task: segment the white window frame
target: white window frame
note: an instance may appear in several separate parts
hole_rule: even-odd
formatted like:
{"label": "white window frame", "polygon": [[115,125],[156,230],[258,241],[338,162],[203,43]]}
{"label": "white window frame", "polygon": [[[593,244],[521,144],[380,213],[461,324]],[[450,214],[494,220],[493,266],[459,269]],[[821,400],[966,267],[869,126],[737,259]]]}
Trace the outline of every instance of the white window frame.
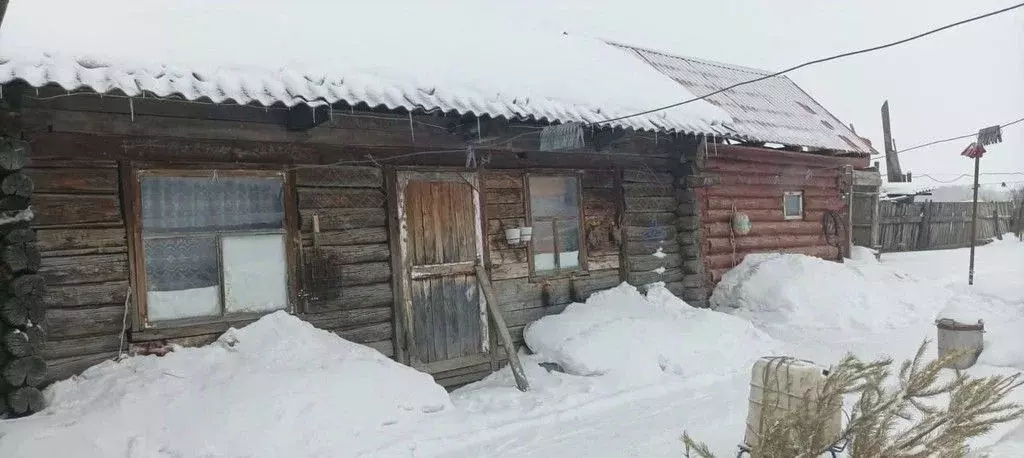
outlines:
{"label": "white window frame", "polygon": [[[784,219],[788,221],[793,220],[804,220],[804,191],[787,191],[783,193],[782,208]],[[787,199],[791,198],[796,196],[799,200],[799,214],[792,215],[787,212],[787,207],[786,203]]]}

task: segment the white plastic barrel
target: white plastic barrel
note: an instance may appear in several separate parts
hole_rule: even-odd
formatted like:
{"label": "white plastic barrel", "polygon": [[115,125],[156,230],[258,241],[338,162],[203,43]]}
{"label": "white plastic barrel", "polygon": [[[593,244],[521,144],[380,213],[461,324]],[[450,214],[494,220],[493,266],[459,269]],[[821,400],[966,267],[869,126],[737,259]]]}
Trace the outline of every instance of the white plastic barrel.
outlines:
{"label": "white plastic barrel", "polygon": [[[757,446],[763,426],[782,417],[791,412],[800,408],[806,394],[810,393],[811,402],[815,401],[821,393],[828,371],[824,368],[810,362],[787,357],[763,357],[754,364],[751,373],[748,413],[744,443],[749,447]],[[826,436],[838,439],[842,426],[842,412],[841,405],[836,405],[834,415],[829,416],[829,421],[822,425]]]}

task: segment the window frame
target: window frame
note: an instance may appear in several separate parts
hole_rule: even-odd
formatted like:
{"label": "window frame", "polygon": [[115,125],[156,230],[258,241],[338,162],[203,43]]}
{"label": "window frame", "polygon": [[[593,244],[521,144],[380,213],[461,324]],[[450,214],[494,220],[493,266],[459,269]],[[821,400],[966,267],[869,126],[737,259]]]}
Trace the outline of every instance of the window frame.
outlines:
{"label": "window frame", "polygon": [[[530,282],[535,281],[588,275],[589,271],[585,229],[585,219],[583,195],[583,178],[584,172],[580,170],[558,171],[528,172],[523,174],[523,190],[526,224],[533,229],[533,238],[527,245],[527,260]],[[537,271],[535,264],[535,258],[534,241],[537,233],[532,209],[532,199],[530,185],[530,177],[547,178],[576,178],[576,193],[578,205],[579,245],[579,262],[577,267],[573,269],[557,269],[550,271]]]}
{"label": "window frame", "polygon": [[172,329],[201,325],[217,325],[218,328],[236,323],[250,321],[275,311],[230,313],[226,309],[224,294],[223,247],[218,243],[219,249],[217,253],[221,291],[221,314],[216,316],[196,317],[150,322],[148,315],[148,303],[147,266],[145,254],[142,220],[142,178],[146,176],[193,178],[211,177],[280,178],[282,186],[283,224],[281,230],[227,231],[203,232],[189,235],[212,235],[218,238],[225,234],[248,234],[255,235],[282,234],[284,239],[287,305],[282,310],[292,314],[299,308],[298,285],[298,237],[296,201],[292,174],[285,168],[239,168],[238,164],[220,166],[212,164],[199,166],[152,164],[134,164],[121,169],[130,173],[130,180],[125,180],[123,194],[128,198],[130,205],[125,206],[124,219],[128,235],[129,263],[132,306],[133,328],[138,331]]}
{"label": "window frame", "polygon": [[[783,191],[782,208],[783,216],[786,221],[804,220],[806,212],[805,207],[804,191]],[[794,197],[799,197],[800,209],[798,215],[791,215],[787,214],[787,209],[786,202],[787,198]]]}

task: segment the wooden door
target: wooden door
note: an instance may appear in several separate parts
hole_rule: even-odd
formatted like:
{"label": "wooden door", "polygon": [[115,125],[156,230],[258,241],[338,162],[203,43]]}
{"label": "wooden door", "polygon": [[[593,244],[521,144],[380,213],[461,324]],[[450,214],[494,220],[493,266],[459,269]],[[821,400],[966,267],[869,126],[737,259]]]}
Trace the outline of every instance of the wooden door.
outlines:
{"label": "wooden door", "polygon": [[488,340],[486,313],[474,270],[476,264],[482,261],[482,243],[476,175],[472,173],[446,172],[398,172],[398,206],[400,222],[401,276],[408,356],[412,365],[430,367],[431,363],[462,359],[486,353]]}

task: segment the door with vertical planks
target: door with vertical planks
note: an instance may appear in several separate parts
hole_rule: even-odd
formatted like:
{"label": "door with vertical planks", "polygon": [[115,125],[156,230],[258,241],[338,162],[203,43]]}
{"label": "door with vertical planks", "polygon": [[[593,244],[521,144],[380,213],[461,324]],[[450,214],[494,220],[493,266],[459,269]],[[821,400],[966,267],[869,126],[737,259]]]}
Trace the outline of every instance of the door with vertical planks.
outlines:
{"label": "door with vertical planks", "polygon": [[474,269],[481,260],[482,244],[477,179],[474,173],[446,172],[399,172],[397,182],[401,254],[402,258],[402,298],[408,356],[412,365],[428,369],[437,368],[439,362],[450,362],[478,356],[486,352],[488,339],[486,316]]}

